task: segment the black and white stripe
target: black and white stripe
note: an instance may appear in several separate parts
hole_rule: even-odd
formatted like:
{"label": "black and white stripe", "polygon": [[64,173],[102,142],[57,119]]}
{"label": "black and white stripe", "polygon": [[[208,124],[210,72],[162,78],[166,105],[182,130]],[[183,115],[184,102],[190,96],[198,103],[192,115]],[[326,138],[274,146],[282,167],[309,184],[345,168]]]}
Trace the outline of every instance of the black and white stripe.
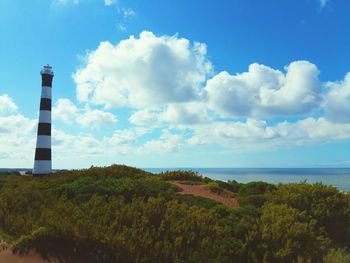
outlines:
{"label": "black and white stripe", "polygon": [[51,67],[48,65],[41,70],[42,82],[42,88],[40,106],[39,120],[37,134],[37,141],[35,155],[34,167],[33,171],[33,175],[40,175],[47,174],[51,173],[52,168],[51,151],[51,124],[52,92],[52,81],[54,74]]}

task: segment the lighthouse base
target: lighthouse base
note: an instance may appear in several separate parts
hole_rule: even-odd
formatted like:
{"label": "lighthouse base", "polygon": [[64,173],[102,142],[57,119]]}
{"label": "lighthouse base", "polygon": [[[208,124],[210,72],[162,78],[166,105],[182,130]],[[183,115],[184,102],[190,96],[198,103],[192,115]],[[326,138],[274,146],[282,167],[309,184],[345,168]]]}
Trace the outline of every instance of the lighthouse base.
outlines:
{"label": "lighthouse base", "polygon": [[34,176],[38,175],[38,176],[46,174],[50,174],[52,171],[52,164],[51,160],[35,160],[34,165],[33,174]]}

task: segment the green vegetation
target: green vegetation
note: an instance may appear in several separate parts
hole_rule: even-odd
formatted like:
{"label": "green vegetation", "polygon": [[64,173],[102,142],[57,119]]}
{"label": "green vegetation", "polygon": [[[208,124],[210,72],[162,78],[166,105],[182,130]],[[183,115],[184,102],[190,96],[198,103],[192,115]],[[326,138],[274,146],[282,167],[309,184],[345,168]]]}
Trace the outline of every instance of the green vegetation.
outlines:
{"label": "green vegetation", "polygon": [[[241,184],[234,181],[224,182],[211,180],[192,172],[179,171],[162,173],[158,175],[151,174],[139,169],[123,166],[114,165],[106,168],[92,167],[86,170],[66,171],[41,178],[10,176],[0,176],[0,238],[12,244],[15,253],[25,253],[34,248],[45,258],[58,259],[62,262],[110,263],[115,262],[286,262],[350,262],[350,196],[332,187],[320,184],[311,185],[304,182],[296,184],[273,185],[262,182],[256,182]],[[241,208],[232,209],[206,198],[177,194],[177,190],[168,180],[192,181],[206,183],[208,188],[217,193],[229,193],[238,198]]]}
{"label": "green vegetation", "polygon": [[164,180],[184,181],[207,182],[206,181],[210,180],[209,178],[205,178],[200,175],[196,172],[192,171],[186,171],[178,170],[176,171],[168,171],[160,173],[159,176]]}
{"label": "green vegetation", "polygon": [[209,182],[207,185],[207,188],[211,191],[218,194],[222,194],[224,190],[222,187],[220,187],[218,183],[214,181],[213,182]]}
{"label": "green vegetation", "polygon": [[19,175],[19,172],[15,171],[0,171],[0,176],[16,175]]}

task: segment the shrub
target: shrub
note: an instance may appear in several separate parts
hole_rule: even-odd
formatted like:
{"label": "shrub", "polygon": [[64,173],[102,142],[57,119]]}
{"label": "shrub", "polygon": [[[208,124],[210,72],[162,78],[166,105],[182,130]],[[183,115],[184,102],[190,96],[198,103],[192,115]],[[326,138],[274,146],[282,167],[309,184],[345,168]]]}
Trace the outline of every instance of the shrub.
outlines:
{"label": "shrub", "polygon": [[254,195],[263,194],[269,191],[275,190],[276,188],[276,186],[275,185],[264,182],[249,182],[251,183],[243,184],[240,186],[238,191],[239,195],[243,196]]}
{"label": "shrub", "polygon": [[324,263],[349,263],[350,261],[350,254],[347,253],[345,249],[331,249],[326,255],[323,260]]}
{"label": "shrub", "polygon": [[263,194],[253,194],[255,195],[251,195],[238,197],[239,203],[242,206],[248,206],[250,205],[256,207],[260,207],[264,205],[267,200],[267,196]]}
{"label": "shrub", "polygon": [[207,185],[207,189],[208,189],[213,192],[216,193],[220,194],[223,193],[223,189],[221,188],[217,182],[209,182]]}
{"label": "shrub", "polygon": [[164,180],[176,180],[195,181],[204,181],[204,178],[196,172],[192,171],[185,171],[180,170],[176,171],[168,171],[160,173],[159,176]]}

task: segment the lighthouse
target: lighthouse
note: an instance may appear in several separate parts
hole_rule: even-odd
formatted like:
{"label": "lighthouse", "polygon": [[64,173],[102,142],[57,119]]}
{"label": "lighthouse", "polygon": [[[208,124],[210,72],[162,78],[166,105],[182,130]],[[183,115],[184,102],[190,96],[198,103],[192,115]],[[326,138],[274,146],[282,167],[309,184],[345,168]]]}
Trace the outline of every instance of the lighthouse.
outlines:
{"label": "lighthouse", "polygon": [[52,169],[51,150],[51,109],[52,101],[51,103],[52,93],[52,82],[54,74],[50,65],[45,65],[41,71],[42,83],[42,87],[40,103],[40,107],[39,120],[37,132],[37,139],[34,164],[33,175],[38,176],[51,173]]}

